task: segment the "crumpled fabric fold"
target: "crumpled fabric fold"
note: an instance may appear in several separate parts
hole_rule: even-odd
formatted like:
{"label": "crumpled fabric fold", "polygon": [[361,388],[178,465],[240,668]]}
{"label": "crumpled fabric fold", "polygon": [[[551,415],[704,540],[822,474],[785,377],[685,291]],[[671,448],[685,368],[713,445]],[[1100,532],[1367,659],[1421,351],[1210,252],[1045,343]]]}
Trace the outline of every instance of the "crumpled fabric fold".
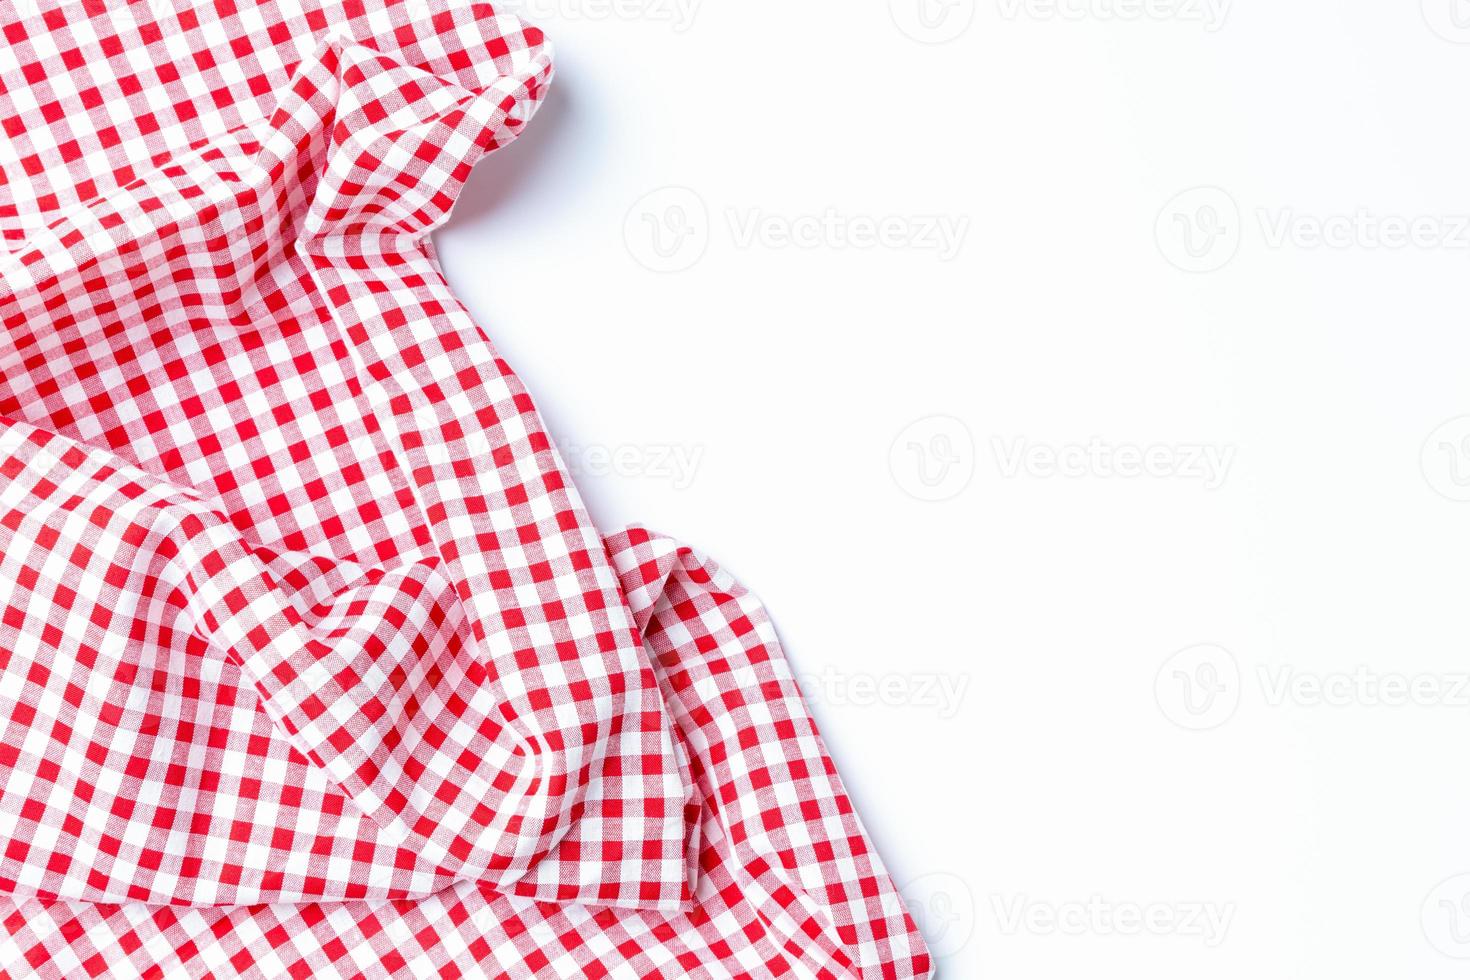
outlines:
{"label": "crumpled fabric fold", "polygon": [[848,800],[761,606],[705,556],[638,527],[605,537],[593,525],[524,387],[440,275],[430,235],[447,217],[472,165],[522,132],[551,83],[551,51],[540,31],[487,5],[418,0],[219,0],[174,10],[150,0],[30,0],[0,14],[9,53],[0,63],[0,171],[0,690],[0,975],[10,977],[927,976],[930,957]]}

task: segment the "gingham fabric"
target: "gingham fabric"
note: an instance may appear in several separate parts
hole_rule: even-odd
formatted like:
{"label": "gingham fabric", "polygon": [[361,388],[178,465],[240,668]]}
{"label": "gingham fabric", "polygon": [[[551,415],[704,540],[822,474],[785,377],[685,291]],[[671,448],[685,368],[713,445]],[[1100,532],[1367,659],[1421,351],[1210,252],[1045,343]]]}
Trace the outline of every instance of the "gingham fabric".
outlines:
{"label": "gingham fabric", "polygon": [[0,235],[0,959],[3,977],[915,977],[931,969],[921,940],[851,807],[760,605],[704,556],[637,528],[604,539],[590,521],[525,389],[444,283],[431,243],[476,159],[517,136],[551,81],[550,50],[538,30],[486,6],[426,0],[212,0],[176,9],[156,0],[10,0],[0,11]]}

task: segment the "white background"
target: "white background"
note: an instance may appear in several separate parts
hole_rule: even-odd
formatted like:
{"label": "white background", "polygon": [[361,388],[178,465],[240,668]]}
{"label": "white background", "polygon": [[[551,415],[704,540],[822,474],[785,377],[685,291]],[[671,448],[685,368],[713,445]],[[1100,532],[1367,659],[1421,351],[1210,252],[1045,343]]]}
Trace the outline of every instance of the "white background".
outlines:
{"label": "white background", "polygon": [[[1470,472],[1468,335],[1470,5],[1460,0],[1236,0],[921,0],[786,3],[679,0],[540,0],[532,12],[558,45],[558,82],[525,139],[481,166],[439,244],[448,276],[530,386],[601,527],[640,521],[712,553],[768,603],[857,806],[952,978],[1464,978],[1469,962],[1470,858],[1466,604]],[[949,255],[928,230],[940,219],[965,233]]]}

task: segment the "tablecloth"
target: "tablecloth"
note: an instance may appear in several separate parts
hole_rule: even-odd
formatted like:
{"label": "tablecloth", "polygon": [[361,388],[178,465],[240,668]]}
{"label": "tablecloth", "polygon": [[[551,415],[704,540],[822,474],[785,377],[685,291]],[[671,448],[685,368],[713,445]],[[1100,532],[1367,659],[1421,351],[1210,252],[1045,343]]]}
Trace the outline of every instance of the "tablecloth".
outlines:
{"label": "tablecloth", "polygon": [[917,977],[931,970],[924,944],[852,807],[760,604],[705,555],[637,526],[605,537],[593,525],[526,389],[444,282],[431,240],[477,159],[515,139],[540,105],[552,76],[551,47],[538,29],[486,5],[428,0],[200,0],[19,0],[0,11],[0,320],[0,969],[6,977]]}

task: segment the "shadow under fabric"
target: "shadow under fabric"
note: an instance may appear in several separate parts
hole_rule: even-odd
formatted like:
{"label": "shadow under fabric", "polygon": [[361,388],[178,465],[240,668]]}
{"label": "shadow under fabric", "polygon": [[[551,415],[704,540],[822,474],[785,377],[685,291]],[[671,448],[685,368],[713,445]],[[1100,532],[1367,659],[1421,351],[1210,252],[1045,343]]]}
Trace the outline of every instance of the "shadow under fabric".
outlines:
{"label": "shadow under fabric", "polygon": [[0,13],[0,122],[8,141],[0,156],[0,670],[0,975],[8,977],[913,977],[929,975],[930,957],[848,800],[760,604],[703,555],[637,527],[604,538],[592,524],[523,386],[443,281],[430,243],[477,158],[516,138],[551,81],[550,50],[538,30],[486,6],[427,2],[213,0],[182,10],[144,0],[27,0]]}

